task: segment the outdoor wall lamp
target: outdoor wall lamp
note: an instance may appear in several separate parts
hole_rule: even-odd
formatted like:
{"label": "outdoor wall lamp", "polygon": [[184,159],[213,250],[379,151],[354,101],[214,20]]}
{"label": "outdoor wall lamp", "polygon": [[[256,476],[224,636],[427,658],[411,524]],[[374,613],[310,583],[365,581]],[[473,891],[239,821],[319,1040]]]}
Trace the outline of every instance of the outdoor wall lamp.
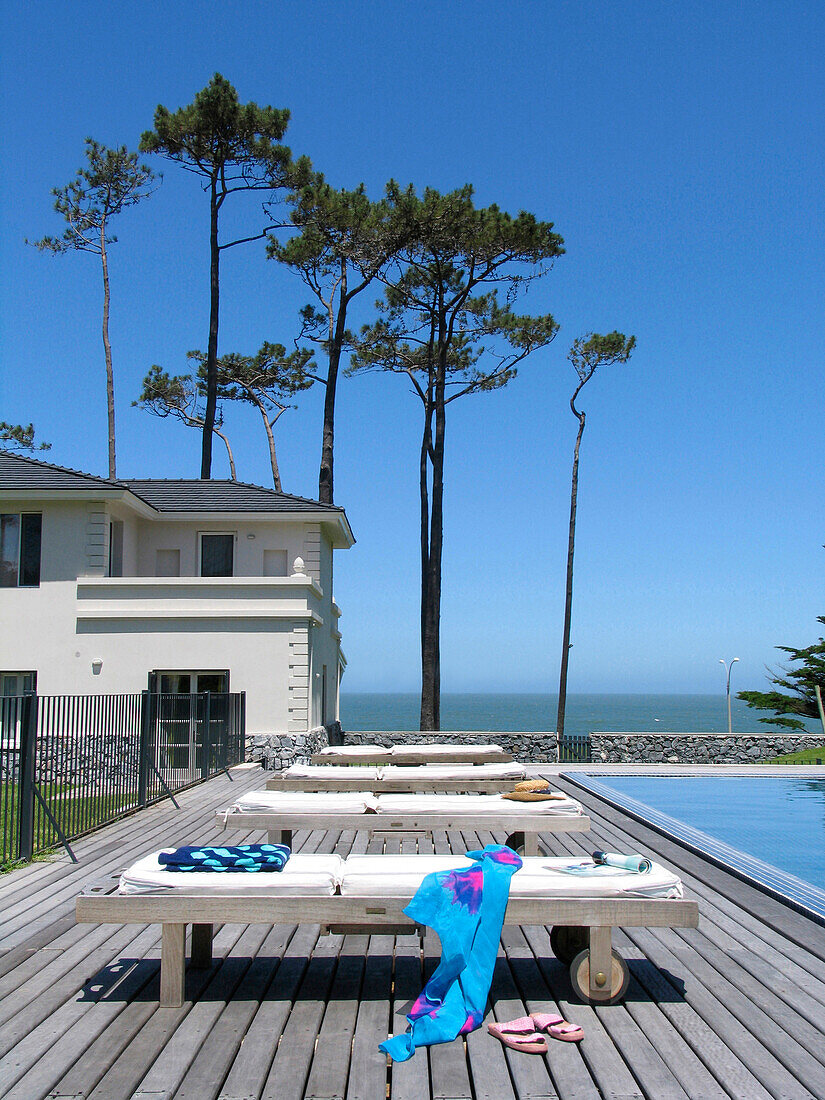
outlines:
{"label": "outdoor wall lamp", "polygon": [[99,675],[102,669],[103,661],[101,658],[93,658],[91,664],[93,675]]}

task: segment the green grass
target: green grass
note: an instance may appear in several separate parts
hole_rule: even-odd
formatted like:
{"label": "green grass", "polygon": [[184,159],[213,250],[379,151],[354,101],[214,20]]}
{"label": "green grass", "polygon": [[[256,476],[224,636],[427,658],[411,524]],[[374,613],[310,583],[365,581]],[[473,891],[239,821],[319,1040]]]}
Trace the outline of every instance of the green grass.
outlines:
{"label": "green grass", "polygon": [[825,764],[825,745],[808,749],[798,752],[784,755],[762,762],[768,764],[814,764],[821,763]]}
{"label": "green grass", "polygon": [[[65,827],[71,827],[69,823],[82,822],[84,832],[89,831],[115,818],[122,806],[124,812],[134,807],[126,793],[117,798],[113,795],[91,796],[73,793],[54,786],[43,790],[43,796],[57,820]],[[16,852],[18,823],[17,788],[15,784],[1,784],[0,789],[0,854]],[[37,802],[35,803],[35,817],[34,858],[48,858],[60,843],[50,822]],[[4,873],[21,865],[21,861],[12,858],[0,859],[0,873]]]}

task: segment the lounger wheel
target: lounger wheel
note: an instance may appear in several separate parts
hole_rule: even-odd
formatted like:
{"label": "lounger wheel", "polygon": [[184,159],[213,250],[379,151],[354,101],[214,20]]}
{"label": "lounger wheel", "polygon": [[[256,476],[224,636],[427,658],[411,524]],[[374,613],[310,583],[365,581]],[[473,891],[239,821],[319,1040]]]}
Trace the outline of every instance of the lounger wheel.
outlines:
{"label": "lounger wheel", "polygon": [[575,957],[570,965],[570,977],[575,992],[583,1001],[602,1004],[615,1003],[623,997],[628,987],[630,976],[626,962],[616,950],[612,950],[611,968],[609,975],[601,975],[602,983],[598,974],[592,990],[590,980],[590,953],[588,949],[582,951]]}
{"label": "lounger wheel", "polygon": [[569,966],[577,955],[589,948],[589,929],[581,926],[573,926],[557,925],[552,928],[550,934],[550,943],[553,953],[558,960]]}
{"label": "lounger wheel", "polygon": [[511,834],[506,838],[505,845],[520,855],[525,855],[526,844],[525,833],[522,831],[518,831]]}

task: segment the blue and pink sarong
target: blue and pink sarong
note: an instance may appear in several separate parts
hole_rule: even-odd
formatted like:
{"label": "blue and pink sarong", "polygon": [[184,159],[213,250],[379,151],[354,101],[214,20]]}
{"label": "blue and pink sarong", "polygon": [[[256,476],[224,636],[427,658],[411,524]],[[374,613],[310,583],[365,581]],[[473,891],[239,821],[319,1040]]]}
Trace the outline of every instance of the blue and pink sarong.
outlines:
{"label": "blue and pink sarong", "polygon": [[380,1044],[380,1049],[397,1061],[405,1061],[413,1055],[416,1047],[448,1042],[479,1027],[483,1019],[495,964],[512,875],[523,865],[519,856],[509,848],[501,845],[488,845],[483,849],[466,853],[475,863],[469,868],[431,873],[425,877],[415,895],[404,911],[410,918],[433,929],[442,941],[442,957],[438,966],[414,1003],[407,1017],[411,1029]]}

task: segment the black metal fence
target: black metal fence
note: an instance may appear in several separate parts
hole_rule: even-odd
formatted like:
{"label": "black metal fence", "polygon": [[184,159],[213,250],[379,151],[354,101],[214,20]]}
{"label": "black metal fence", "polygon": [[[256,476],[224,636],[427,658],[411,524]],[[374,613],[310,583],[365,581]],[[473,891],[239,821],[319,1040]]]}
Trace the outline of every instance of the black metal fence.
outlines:
{"label": "black metal fence", "polygon": [[243,761],[245,753],[245,693],[176,695],[143,693],[89,696],[21,696],[0,698],[0,866],[27,859],[62,842],[73,858],[69,842],[91,830]]}
{"label": "black metal fence", "polygon": [[564,734],[560,741],[558,759],[560,763],[591,763],[591,742],[589,734],[575,735]]}

